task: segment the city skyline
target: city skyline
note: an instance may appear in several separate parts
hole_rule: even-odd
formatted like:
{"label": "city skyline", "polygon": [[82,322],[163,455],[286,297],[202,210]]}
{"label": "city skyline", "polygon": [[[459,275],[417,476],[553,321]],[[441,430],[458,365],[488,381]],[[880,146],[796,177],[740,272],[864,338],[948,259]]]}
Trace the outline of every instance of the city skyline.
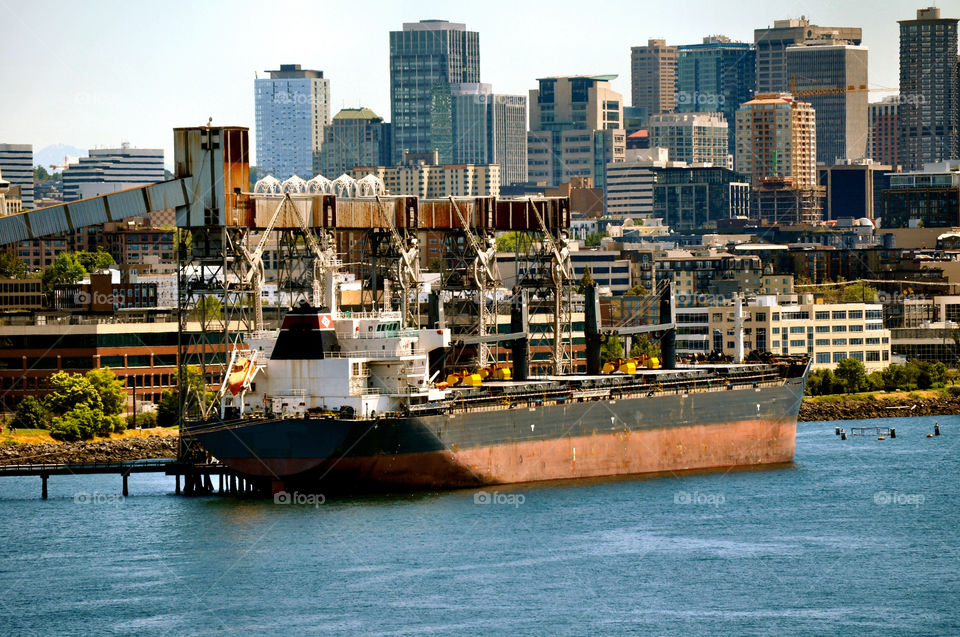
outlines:
{"label": "city skyline", "polygon": [[[289,62],[320,70],[331,80],[331,115],[346,107],[367,107],[386,116],[389,111],[389,32],[421,19],[442,19],[463,23],[480,34],[481,77],[500,93],[523,95],[536,86],[536,78],[553,75],[618,74],[611,87],[626,96],[630,94],[630,47],[645,44],[650,38],[664,38],[670,45],[697,44],[707,35],[721,33],[737,41],[752,42],[754,29],[772,25],[773,21],[803,15],[818,24],[862,27],[864,44],[870,48],[870,87],[895,89],[898,81],[899,20],[912,18],[924,2],[890,2],[874,5],[867,14],[858,6],[831,6],[824,2],[792,2],[773,7],[755,1],[740,5],[735,14],[704,2],[692,2],[683,14],[697,17],[678,22],[673,8],[651,3],[608,3],[606,11],[577,16],[576,28],[568,34],[572,42],[584,42],[585,29],[601,35],[584,47],[554,45],[569,26],[570,4],[518,6],[501,2],[480,7],[453,7],[435,2],[396,6],[380,2],[375,10],[364,10],[363,19],[345,3],[327,3],[323,7],[295,3],[274,9],[279,37],[263,37],[262,8],[253,4],[227,5],[217,3],[192,7],[188,21],[176,5],[159,14],[144,7],[109,2],[97,13],[67,4],[5,7],[10,31],[0,48],[4,61],[0,77],[6,87],[19,87],[26,100],[5,100],[0,109],[0,141],[33,144],[35,151],[60,142],[80,147],[117,146],[124,140],[139,148],[164,147],[167,166],[172,163],[172,127],[204,123],[212,116],[214,123],[254,127],[254,102],[251,89],[255,75]],[[213,22],[229,41],[226,45],[203,26]],[[638,18],[610,21],[611,13]],[[954,7],[942,7],[945,17],[953,17]],[[313,36],[310,29],[323,29],[323,39]],[[871,93],[870,101],[878,101],[884,92]],[[156,43],[144,50],[143,42]]]}

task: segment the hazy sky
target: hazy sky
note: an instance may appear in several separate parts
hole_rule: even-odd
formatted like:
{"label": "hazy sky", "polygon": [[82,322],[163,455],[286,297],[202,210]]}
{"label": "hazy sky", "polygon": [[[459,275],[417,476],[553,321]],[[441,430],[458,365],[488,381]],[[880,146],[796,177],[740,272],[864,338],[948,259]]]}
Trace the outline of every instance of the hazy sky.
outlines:
{"label": "hazy sky", "polygon": [[[500,93],[527,94],[539,76],[618,73],[613,87],[630,100],[629,53],[631,45],[645,44],[648,38],[665,38],[669,44],[699,43],[705,35],[720,33],[750,43],[755,28],[771,25],[774,20],[804,15],[820,26],[862,26],[864,44],[869,47],[870,87],[895,89],[898,83],[898,19],[911,19],[924,3],[896,1],[795,0],[709,0],[584,2],[564,0],[537,2],[489,0],[466,2],[434,1],[412,2],[369,0],[306,2],[123,1],[47,2],[0,0],[0,88],[0,143],[33,143],[35,151],[58,142],[83,148],[118,146],[122,140],[138,147],[164,147],[168,166],[172,161],[172,127],[205,124],[209,116],[218,124],[254,127],[253,73],[291,62],[322,71],[331,80],[332,114],[343,107],[367,106],[389,120],[388,31],[402,29],[402,23],[432,18],[461,22],[480,33],[481,79]],[[960,17],[960,0],[939,1],[944,17]]]}

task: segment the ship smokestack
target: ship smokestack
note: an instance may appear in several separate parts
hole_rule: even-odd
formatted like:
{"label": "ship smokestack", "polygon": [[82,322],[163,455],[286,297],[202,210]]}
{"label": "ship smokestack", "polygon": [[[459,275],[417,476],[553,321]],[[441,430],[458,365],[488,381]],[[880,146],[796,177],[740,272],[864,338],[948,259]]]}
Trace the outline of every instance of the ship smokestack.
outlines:
{"label": "ship smokestack", "polygon": [[587,375],[598,375],[601,371],[601,342],[600,325],[601,319],[599,301],[596,284],[592,283],[585,288],[585,325],[584,330],[585,336]]}
{"label": "ship smokestack", "polygon": [[[528,379],[529,373],[528,353],[529,345],[529,338],[525,336],[513,341],[511,347],[511,353],[513,365],[513,380],[518,381],[524,381]],[[528,333],[528,292],[514,287],[514,296],[511,311],[511,332],[519,332]]]}

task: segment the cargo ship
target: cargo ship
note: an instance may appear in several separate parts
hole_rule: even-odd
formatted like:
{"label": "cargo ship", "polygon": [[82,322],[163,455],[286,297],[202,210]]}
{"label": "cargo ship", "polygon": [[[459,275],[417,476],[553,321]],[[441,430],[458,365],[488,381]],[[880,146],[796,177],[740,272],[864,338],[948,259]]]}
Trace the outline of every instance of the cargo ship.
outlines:
{"label": "cargo ship", "polygon": [[[210,454],[244,476],[278,490],[397,490],[462,488],[525,482],[780,464],[793,460],[797,419],[809,366],[808,359],[738,364],[675,365],[670,352],[662,365],[628,363],[599,370],[588,364],[588,374],[526,377],[524,356],[515,354],[513,369],[487,369],[484,377],[472,374],[443,376],[436,364],[451,345],[450,329],[404,328],[400,312],[343,312],[329,295],[324,306],[301,305],[288,311],[279,330],[251,335],[232,354],[222,386],[218,415],[184,430]],[[587,353],[599,362],[599,352]]]}

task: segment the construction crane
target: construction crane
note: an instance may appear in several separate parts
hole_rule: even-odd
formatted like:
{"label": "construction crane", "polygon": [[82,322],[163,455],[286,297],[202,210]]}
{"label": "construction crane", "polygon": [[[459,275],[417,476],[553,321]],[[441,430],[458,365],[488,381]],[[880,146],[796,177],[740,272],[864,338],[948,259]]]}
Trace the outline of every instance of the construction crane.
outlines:
{"label": "construction crane", "polygon": [[[796,75],[790,77],[790,86],[792,97],[799,98],[826,95],[834,95],[860,91],[869,92],[884,92],[897,91],[900,89],[888,87],[876,87],[870,88],[865,84],[828,87],[805,88],[797,89]],[[813,79],[811,78],[801,78],[804,79]]]}

